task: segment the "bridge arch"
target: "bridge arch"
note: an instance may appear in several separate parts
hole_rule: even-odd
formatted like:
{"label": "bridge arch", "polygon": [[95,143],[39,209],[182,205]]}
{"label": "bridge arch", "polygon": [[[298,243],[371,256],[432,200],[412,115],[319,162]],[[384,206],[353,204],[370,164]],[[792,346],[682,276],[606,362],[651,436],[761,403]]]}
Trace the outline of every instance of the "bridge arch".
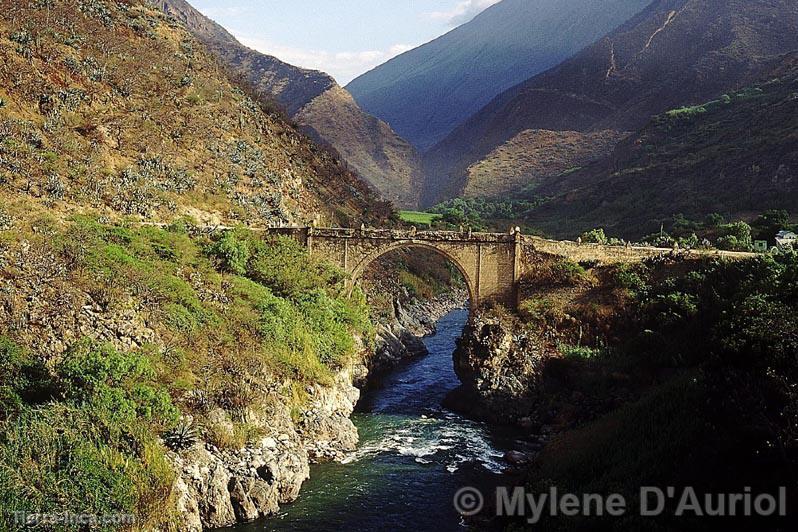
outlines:
{"label": "bridge arch", "polygon": [[375,249],[358,261],[352,270],[350,276],[350,291],[352,290],[368,267],[371,264],[391,252],[413,248],[430,250],[446,259],[454,265],[462,276],[465,282],[468,292],[470,309],[474,309],[478,307],[478,293],[475,281],[464,264],[463,265],[459,259],[444,248],[437,246],[433,243],[417,240],[408,240],[404,241],[395,241]]}

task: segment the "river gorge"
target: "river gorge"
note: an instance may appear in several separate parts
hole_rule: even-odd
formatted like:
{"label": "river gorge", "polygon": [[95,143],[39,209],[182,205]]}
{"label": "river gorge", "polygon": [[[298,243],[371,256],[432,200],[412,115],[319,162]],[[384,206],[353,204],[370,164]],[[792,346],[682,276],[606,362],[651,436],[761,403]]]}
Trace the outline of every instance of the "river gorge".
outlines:
{"label": "river gorge", "polygon": [[452,503],[455,492],[464,485],[484,488],[501,483],[505,452],[520,446],[511,436],[456,414],[441,405],[446,395],[461,384],[453,369],[452,354],[468,318],[467,310],[457,309],[438,320],[436,333],[423,339],[429,354],[405,363],[384,378],[379,388],[365,392],[352,419],[360,435],[360,445],[340,462],[315,465],[296,503],[282,507],[279,515],[229,529],[239,532],[267,530],[316,531],[399,529],[447,531],[462,529],[462,522]]}

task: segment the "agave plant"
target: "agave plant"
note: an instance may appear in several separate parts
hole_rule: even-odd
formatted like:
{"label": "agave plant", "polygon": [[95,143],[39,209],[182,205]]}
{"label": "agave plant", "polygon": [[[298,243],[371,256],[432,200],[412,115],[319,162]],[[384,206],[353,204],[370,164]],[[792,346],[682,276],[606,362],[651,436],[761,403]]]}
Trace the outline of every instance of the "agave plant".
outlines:
{"label": "agave plant", "polygon": [[164,442],[171,450],[178,452],[190,449],[195,445],[198,439],[196,428],[192,420],[188,420],[182,419],[175,428],[164,434]]}

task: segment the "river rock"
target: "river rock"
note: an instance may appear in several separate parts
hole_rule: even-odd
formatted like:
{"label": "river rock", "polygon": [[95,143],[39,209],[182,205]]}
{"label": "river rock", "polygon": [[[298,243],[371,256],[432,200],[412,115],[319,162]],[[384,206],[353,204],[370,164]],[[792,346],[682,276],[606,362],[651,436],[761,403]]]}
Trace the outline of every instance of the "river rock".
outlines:
{"label": "river rock", "polygon": [[529,459],[524,453],[517,451],[512,450],[505,453],[504,458],[507,462],[513,465],[522,465],[528,463]]}

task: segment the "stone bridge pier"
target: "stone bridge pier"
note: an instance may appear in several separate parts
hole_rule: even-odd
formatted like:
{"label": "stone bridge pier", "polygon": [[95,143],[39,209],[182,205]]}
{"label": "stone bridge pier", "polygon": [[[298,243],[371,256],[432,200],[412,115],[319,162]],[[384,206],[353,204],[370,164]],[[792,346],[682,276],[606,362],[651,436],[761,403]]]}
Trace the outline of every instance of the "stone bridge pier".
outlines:
{"label": "stone bridge pier", "polygon": [[427,249],[439,254],[452,262],[462,275],[467,286],[472,308],[491,302],[497,302],[512,308],[516,307],[518,281],[521,275],[521,235],[482,233],[369,229],[332,229],[312,228],[280,229],[272,231],[291,235],[305,243],[311,255],[322,257],[340,266],[350,275],[350,289],[356,284],[369,265],[390,252],[405,249]]}

